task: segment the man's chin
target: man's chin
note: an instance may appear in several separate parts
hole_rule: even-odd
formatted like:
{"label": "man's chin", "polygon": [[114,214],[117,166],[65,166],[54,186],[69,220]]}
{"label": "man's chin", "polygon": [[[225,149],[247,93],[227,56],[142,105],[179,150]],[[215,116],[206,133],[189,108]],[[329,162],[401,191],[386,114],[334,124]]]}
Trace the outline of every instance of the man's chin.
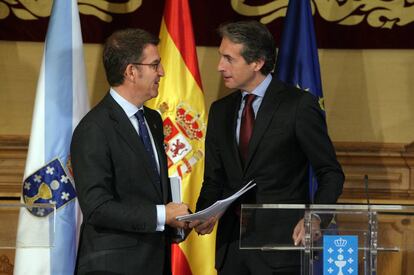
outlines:
{"label": "man's chin", "polygon": [[224,85],[226,88],[233,89],[235,88],[235,85],[230,81],[224,81]]}
{"label": "man's chin", "polygon": [[152,98],[156,98],[157,97],[159,93],[157,89],[156,91],[153,91],[152,95],[151,93]]}
{"label": "man's chin", "polygon": [[235,86],[233,85],[224,83],[224,86],[229,89],[235,89]]}

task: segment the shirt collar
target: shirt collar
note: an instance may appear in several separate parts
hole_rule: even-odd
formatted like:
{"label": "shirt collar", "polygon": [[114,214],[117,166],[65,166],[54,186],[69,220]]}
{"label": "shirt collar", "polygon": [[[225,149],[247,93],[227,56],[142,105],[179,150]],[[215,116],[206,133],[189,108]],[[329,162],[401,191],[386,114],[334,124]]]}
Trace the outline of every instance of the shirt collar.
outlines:
{"label": "shirt collar", "polygon": [[[270,74],[268,74],[264,80],[253,90],[250,94],[253,94],[259,97],[264,97],[266,91],[268,87],[269,86],[272,79],[272,75]],[[243,99],[245,95],[249,94],[250,93],[246,93],[248,92],[243,91],[242,94]]]}
{"label": "shirt collar", "polygon": [[110,90],[110,94],[113,98],[121,107],[127,115],[129,118],[135,115],[136,112],[137,114],[137,111],[143,109],[143,106],[138,106],[138,107],[128,101],[119,94],[116,90],[111,87]]}

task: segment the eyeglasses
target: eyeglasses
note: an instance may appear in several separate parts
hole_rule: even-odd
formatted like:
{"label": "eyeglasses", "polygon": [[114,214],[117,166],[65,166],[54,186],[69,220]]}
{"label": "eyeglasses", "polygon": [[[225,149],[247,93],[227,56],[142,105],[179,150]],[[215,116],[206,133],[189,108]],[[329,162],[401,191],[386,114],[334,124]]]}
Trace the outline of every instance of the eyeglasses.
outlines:
{"label": "eyeglasses", "polygon": [[159,66],[161,63],[161,61],[157,61],[153,63],[130,63],[130,64],[134,65],[138,65],[151,66],[149,67],[155,71],[158,71],[159,67]]}

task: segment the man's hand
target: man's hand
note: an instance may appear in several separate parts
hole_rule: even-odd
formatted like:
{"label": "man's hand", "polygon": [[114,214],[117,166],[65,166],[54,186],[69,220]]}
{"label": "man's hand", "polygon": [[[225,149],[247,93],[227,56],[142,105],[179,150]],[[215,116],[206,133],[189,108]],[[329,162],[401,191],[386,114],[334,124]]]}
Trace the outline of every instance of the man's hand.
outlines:
{"label": "man's hand", "polygon": [[171,227],[187,229],[188,227],[188,223],[176,220],[176,217],[189,214],[188,207],[188,205],[181,203],[176,203],[170,202],[165,206],[166,216],[166,221],[165,223]]}
{"label": "man's hand", "polygon": [[205,221],[198,221],[200,220],[193,221],[189,224],[189,228],[194,228],[194,229],[199,235],[210,234],[213,230],[216,223],[218,219],[218,217],[214,216]]}
{"label": "man's hand", "polygon": [[[301,243],[303,245],[305,245],[305,236],[304,219],[301,219],[295,227],[292,236],[293,242],[294,240],[294,245],[297,246]],[[312,222],[313,240],[315,241],[319,239],[321,237],[320,226],[320,221],[318,218],[314,218],[313,217]]]}

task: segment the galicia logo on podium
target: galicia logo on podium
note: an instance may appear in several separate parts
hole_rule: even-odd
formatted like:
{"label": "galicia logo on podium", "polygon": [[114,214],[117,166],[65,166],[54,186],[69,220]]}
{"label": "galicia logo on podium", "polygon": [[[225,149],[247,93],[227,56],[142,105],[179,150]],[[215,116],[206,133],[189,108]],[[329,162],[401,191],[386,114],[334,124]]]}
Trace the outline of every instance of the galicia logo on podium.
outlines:
{"label": "galicia logo on podium", "polygon": [[325,235],[323,241],[323,253],[324,257],[323,266],[323,274],[326,275],[349,275],[347,274],[358,275],[358,236],[353,236]]}

